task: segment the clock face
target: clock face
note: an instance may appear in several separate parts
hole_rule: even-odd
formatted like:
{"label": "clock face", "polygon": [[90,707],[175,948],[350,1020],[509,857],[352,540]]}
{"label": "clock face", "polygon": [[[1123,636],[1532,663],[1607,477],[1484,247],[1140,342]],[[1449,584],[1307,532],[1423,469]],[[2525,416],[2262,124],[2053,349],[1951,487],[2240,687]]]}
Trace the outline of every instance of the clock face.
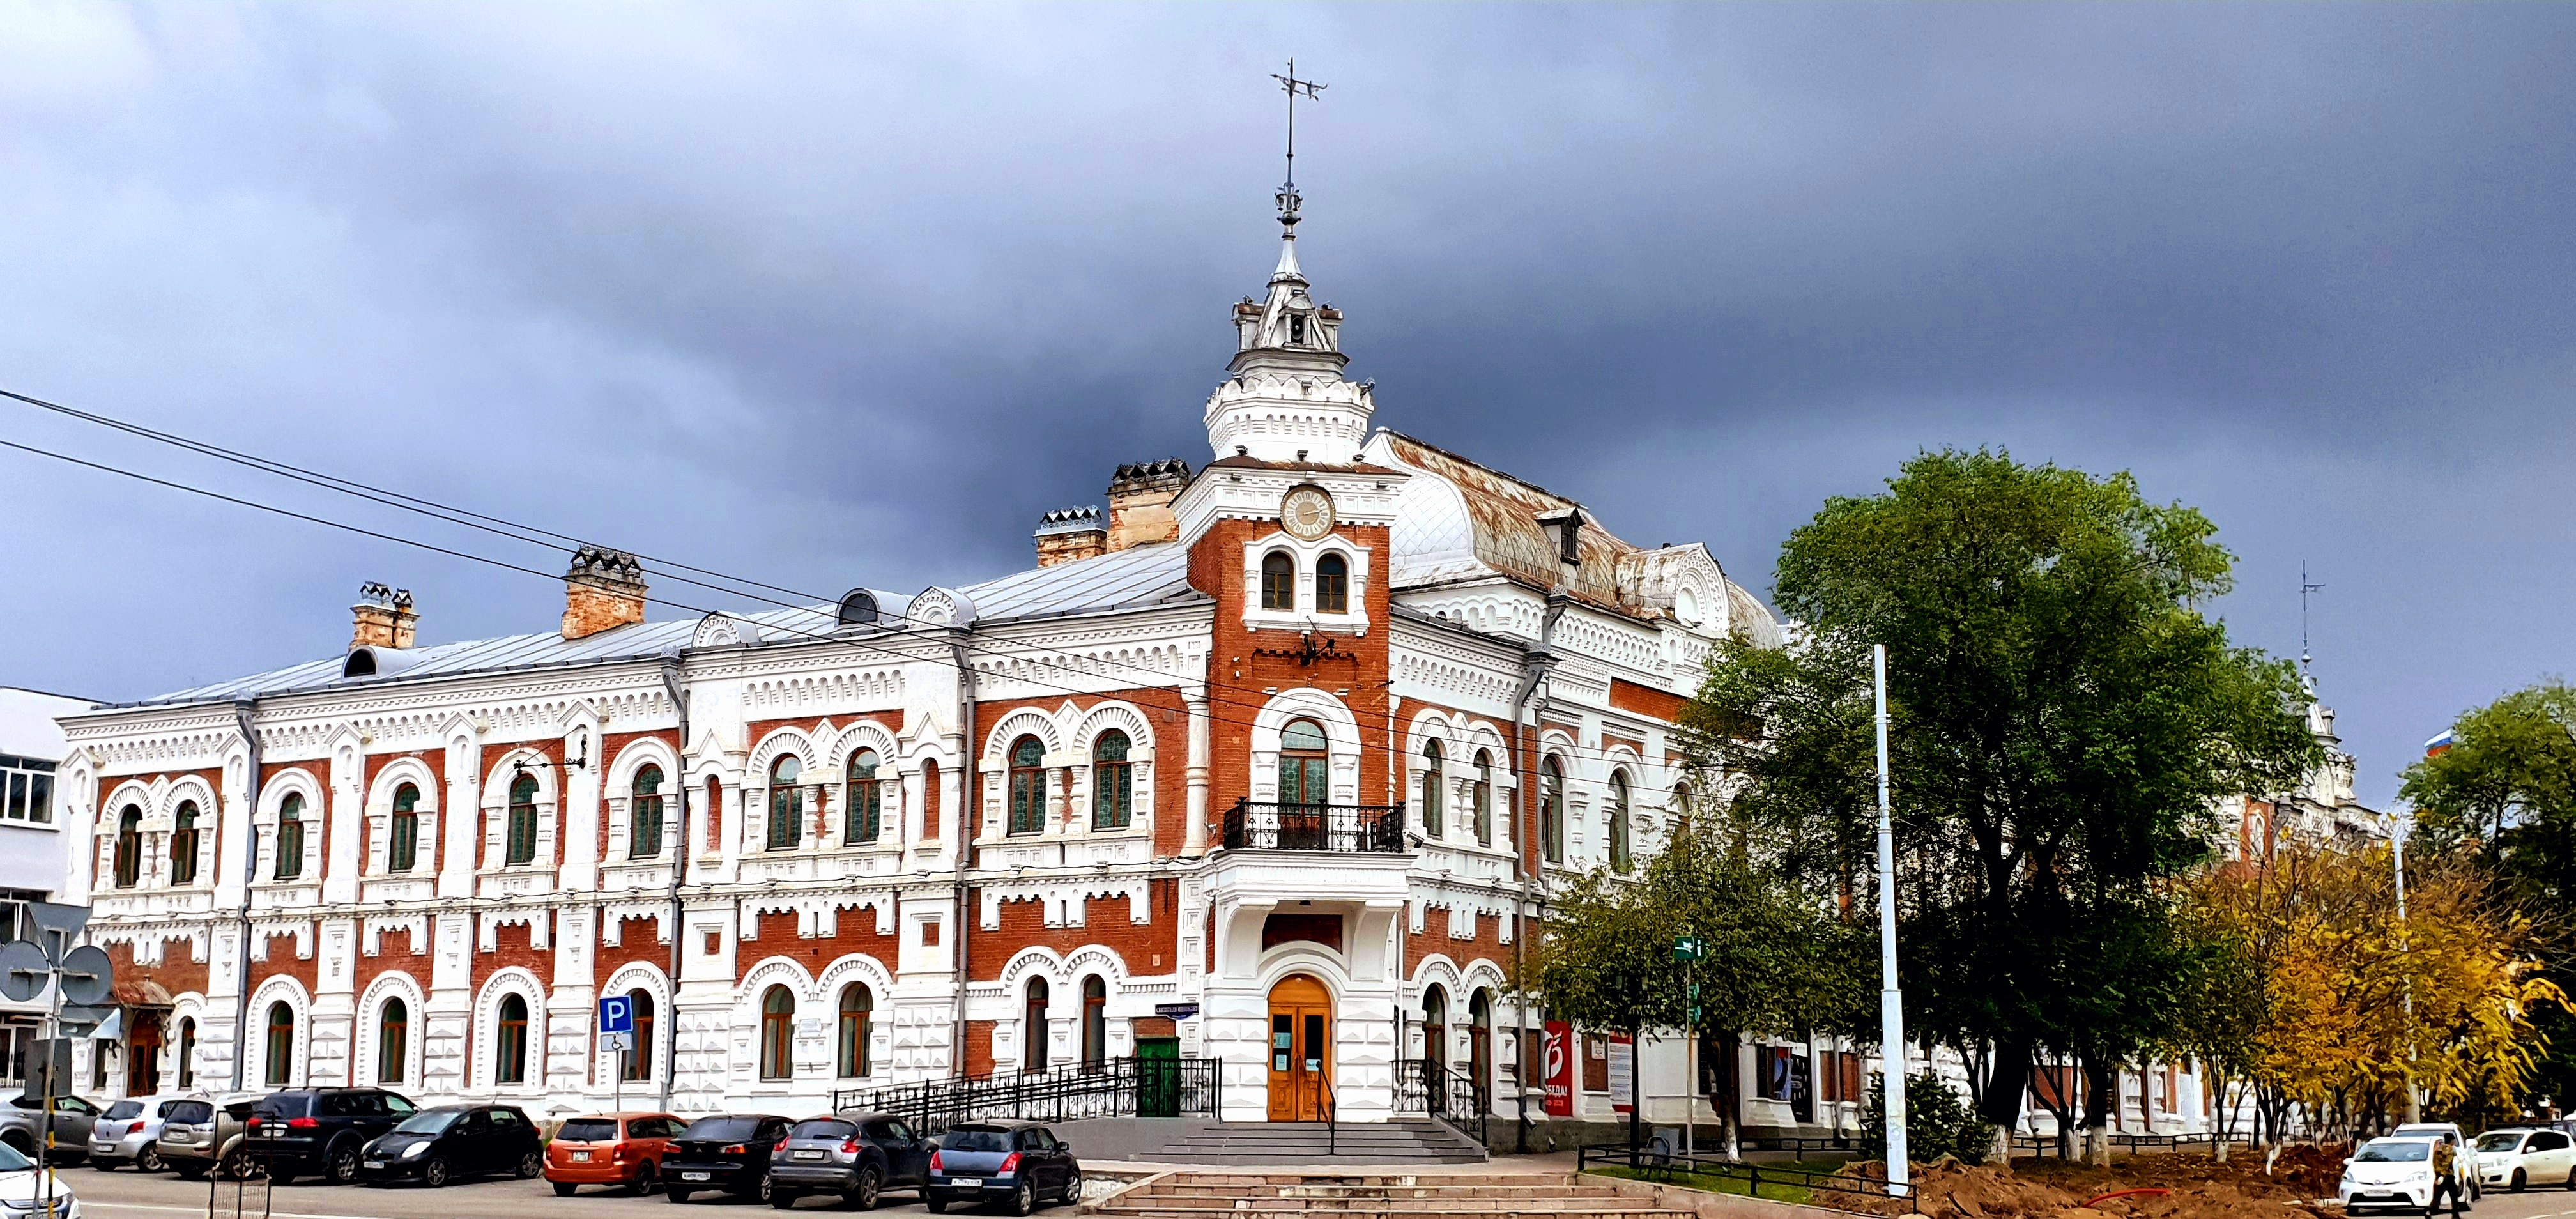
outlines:
{"label": "clock face", "polygon": [[1329,496],[1321,487],[1301,486],[1290,491],[1283,501],[1281,519],[1283,528],[1298,539],[1311,541],[1322,537],[1332,530],[1334,522],[1333,504]]}

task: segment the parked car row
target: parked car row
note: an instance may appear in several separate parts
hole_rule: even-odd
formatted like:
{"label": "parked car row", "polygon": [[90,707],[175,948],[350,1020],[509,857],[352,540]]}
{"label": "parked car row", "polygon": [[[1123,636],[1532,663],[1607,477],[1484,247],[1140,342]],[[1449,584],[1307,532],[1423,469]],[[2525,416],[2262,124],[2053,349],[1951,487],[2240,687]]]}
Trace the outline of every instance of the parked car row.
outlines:
{"label": "parked car row", "polygon": [[[1078,1202],[1083,1178],[1072,1150],[1041,1123],[970,1122],[929,1140],[896,1114],[852,1112],[794,1120],[771,1114],[714,1114],[693,1119],[652,1112],[583,1115],[565,1119],[548,1139],[523,1109],[505,1103],[462,1103],[422,1108],[398,1093],[378,1088],[309,1088],[260,1093],[128,1098],[101,1109],[77,1098],[56,1099],[52,1156],[69,1163],[84,1158],[101,1170],[175,1171],[185,1178],[267,1176],[279,1183],[316,1174],[335,1183],[406,1182],[436,1187],[479,1176],[544,1177],[561,1197],[593,1184],[640,1195],[659,1189],[675,1204],[712,1192],[757,1199],[786,1210],[808,1196],[828,1197],[859,1209],[872,1209],[886,1190],[913,1191],[931,1211],[991,1203],[1024,1217],[1050,1201]],[[44,1112],[0,1104],[0,1159],[34,1149]]]}

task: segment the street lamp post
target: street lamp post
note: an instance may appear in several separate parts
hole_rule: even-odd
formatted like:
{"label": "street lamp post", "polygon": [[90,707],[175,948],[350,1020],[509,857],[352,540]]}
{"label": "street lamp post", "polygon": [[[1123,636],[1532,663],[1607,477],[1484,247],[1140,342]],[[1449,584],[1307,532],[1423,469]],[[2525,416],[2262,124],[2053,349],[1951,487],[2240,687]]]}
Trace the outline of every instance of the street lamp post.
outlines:
{"label": "street lamp post", "polygon": [[1910,1192],[1910,1167],[1907,1155],[1905,1094],[1906,1054],[1896,950],[1895,862],[1889,794],[1888,713],[1886,691],[1886,648],[1883,644],[1873,646],[1873,655],[1878,805],[1878,855],[1882,974],[1881,1006],[1886,1178],[1889,1196],[1904,1196]]}

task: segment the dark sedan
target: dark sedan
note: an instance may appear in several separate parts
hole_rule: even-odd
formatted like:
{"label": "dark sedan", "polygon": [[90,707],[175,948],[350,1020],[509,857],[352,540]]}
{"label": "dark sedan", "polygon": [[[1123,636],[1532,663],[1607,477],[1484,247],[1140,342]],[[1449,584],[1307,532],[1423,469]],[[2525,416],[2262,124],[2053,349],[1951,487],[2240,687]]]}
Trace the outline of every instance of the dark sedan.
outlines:
{"label": "dark sedan", "polygon": [[955,1127],[940,1138],[940,1148],[931,1156],[925,1198],[929,1211],[940,1214],[949,1206],[999,1201],[1012,1215],[1029,1216],[1043,1200],[1079,1201],[1082,1187],[1080,1167],[1070,1148],[1043,1126],[1032,1122],[975,1122]]}
{"label": "dark sedan", "polygon": [[660,1172],[667,1199],[674,1203],[685,1202],[696,1193],[720,1190],[766,1201],[771,1195],[770,1167],[774,1146],[783,1140],[791,1124],[783,1117],[765,1114],[720,1114],[700,1118],[670,1141]]}
{"label": "dark sedan", "polygon": [[783,1148],[773,1152],[771,1205],[782,1210],[793,1207],[797,1198],[807,1194],[831,1194],[860,1210],[875,1208],[882,1188],[925,1189],[931,1147],[900,1118],[882,1113],[853,1113],[801,1120],[789,1129]]}
{"label": "dark sedan", "polygon": [[536,1178],[543,1169],[543,1141],[531,1120],[516,1106],[465,1104],[436,1107],[419,1111],[365,1147],[359,1178],[371,1182],[415,1181],[439,1188],[461,1178],[507,1172],[522,1180]]}

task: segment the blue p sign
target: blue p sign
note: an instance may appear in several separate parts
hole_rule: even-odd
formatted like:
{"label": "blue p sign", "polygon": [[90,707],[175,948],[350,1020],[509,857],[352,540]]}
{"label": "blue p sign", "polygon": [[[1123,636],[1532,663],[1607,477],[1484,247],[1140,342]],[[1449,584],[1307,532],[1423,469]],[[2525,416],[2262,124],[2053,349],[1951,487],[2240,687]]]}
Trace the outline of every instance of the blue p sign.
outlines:
{"label": "blue p sign", "polygon": [[604,1033],[631,1033],[634,1029],[634,1015],[631,998],[626,995],[602,997],[599,1007],[600,1031]]}

